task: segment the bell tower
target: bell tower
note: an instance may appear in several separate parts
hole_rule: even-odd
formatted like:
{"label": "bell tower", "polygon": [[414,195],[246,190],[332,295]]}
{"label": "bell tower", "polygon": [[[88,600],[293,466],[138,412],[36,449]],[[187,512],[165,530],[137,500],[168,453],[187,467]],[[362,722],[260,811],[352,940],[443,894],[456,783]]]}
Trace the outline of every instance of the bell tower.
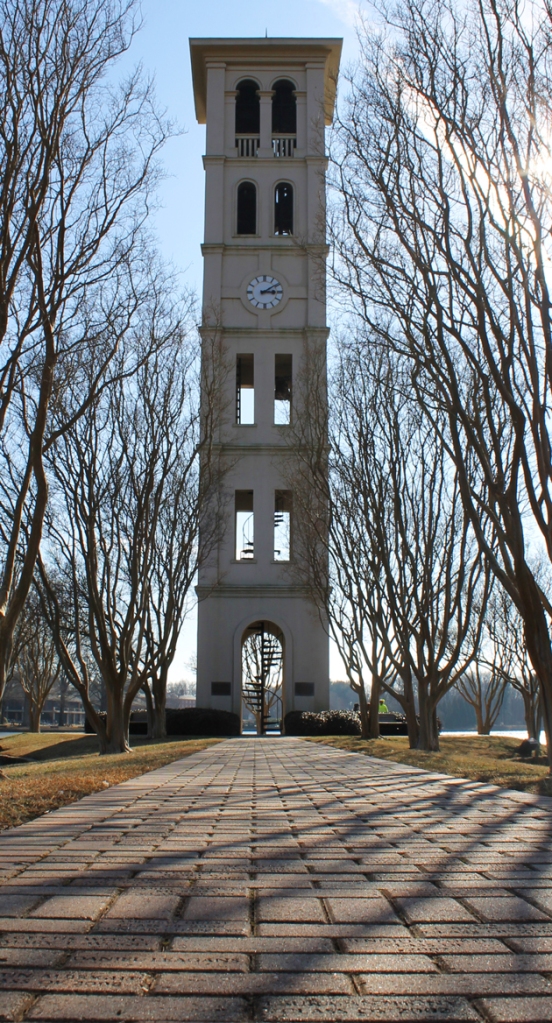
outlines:
{"label": "bell tower", "polygon": [[327,336],[324,277],[325,241],[325,169],[324,127],[332,122],[341,39],[297,38],[223,39],[190,40],[196,114],[199,123],[206,123],[206,188],[202,335],[204,355],[216,334],[224,360],[225,413],[213,439],[229,467],[224,479],[225,530],[218,544],[199,574],[197,705],[235,711],[263,732],[291,710],[323,710],[329,707],[329,641],[318,612],[294,574],[294,503],[285,470],[297,396],[297,383],[307,348],[325,356]]}

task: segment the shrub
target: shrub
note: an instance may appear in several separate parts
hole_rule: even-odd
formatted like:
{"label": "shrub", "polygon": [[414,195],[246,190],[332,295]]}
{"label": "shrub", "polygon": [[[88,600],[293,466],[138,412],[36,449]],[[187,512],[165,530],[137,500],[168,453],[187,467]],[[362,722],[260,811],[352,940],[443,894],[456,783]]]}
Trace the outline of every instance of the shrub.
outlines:
{"label": "shrub", "polygon": [[239,716],[231,712],[213,709],[193,708],[166,708],[166,731],[168,736],[183,735],[208,736],[212,737],[219,736],[238,736],[242,730]]}
{"label": "shrub", "polygon": [[317,713],[296,711],[288,713],[285,718],[285,734],[292,736],[353,735],[361,735],[360,719],[354,712],[339,710],[332,710]]}
{"label": "shrub", "polygon": [[[85,733],[90,734],[96,734],[96,729],[90,721],[87,715],[85,718]],[[107,719],[107,712],[98,712],[98,715],[105,725]]]}
{"label": "shrub", "polygon": [[[129,735],[140,735],[147,736],[148,730],[147,718],[144,712],[132,712],[130,717],[129,728]],[[90,734],[95,734],[96,730],[86,715],[85,720],[85,733]],[[99,712],[99,717],[105,724],[107,720],[107,712]]]}
{"label": "shrub", "polygon": [[[196,708],[166,708],[166,730],[167,736],[180,736],[185,735],[217,737],[222,736],[235,736],[241,733],[240,717],[236,714],[220,710]],[[147,735],[147,721],[145,717],[145,712],[132,713],[129,728],[129,735]],[[87,717],[85,724],[85,732],[90,733],[96,732]],[[99,716],[105,721],[108,716],[102,711]]]}

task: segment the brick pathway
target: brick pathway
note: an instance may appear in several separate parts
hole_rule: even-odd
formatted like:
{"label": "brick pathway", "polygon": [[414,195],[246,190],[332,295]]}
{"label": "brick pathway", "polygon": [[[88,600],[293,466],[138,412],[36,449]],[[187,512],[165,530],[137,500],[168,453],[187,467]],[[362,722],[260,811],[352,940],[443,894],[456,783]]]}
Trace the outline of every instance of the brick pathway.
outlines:
{"label": "brick pathway", "polygon": [[0,835],[0,1019],[54,1021],[276,1021],[383,1021],[552,1021],[552,800],[500,790],[291,739],[233,739]]}

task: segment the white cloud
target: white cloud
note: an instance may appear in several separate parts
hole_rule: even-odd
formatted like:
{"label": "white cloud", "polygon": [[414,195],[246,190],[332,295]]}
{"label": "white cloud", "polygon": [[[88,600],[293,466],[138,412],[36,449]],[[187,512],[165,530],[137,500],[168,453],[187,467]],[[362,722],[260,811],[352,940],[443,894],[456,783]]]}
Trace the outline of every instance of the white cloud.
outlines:
{"label": "white cloud", "polygon": [[356,27],[359,19],[359,3],[354,0],[317,0],[321,3],[330,8],[337,17],[346,24],[352,27]]}

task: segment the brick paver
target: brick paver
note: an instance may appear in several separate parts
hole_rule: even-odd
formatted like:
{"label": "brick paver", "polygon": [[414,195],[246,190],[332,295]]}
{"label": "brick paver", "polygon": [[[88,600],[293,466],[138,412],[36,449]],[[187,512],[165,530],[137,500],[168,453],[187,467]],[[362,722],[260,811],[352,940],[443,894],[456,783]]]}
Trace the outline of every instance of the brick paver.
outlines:
{"label": "brick paver", "polygon": [[534,1023],[552,1019],[552,800],[420,771],[292,739],[232,739],[176,763],[92,796],[0,836],[0,1020],[80,1021],[238,1023],[307,1023],[503,1021]]}

